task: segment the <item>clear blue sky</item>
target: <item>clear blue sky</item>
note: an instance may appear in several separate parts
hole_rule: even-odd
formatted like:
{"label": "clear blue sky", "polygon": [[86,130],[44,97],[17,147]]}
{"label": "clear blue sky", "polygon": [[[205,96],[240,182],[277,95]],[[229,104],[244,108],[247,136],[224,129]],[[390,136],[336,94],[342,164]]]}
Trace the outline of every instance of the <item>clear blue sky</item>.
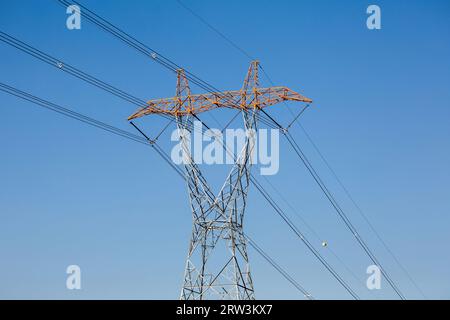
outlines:
{"label": "clear blue sky", "polygon": [[[190,7],[260,61],[277,85],[285,85],[313,99],[316,103],[300,118],[305,127],[378,231],[429,298],[450,298],[450,203],[450,124],[450,3],[445,1],[188,1]],[[149,149],[0,93],[1,116],[0,143],[0,298],[134,298],[139,299],[178,298],[191,228],[191,218],[184,184],[158,156]],[[174,95],[176,78],[164,69],[82,19],[82,30],[67,31],[65,10],[54,0],[36,1],[1,1],[0,8],[0,29],[128,92],[145,99]],[[86,1],[81,2],[217,87],[225,90],[240,88],[249,60],[173,1]],[[370,263],[335,214],[305,170],[285,143],[281,147],[280,173],[270,180],[321,237],[316,238],[291,211],[287,211],[316,246],[363,298],[396,298],[384,280],[380,291],[368,291],[364,285],[366,268]],[[0,81],[126,129],[126,117],[134,111],[134,106],[0,43]],[[348,299],[347,295],[278,218],[255,190],[251,190],[246,218],[246,231],[317,298]],[[341,203],[408,298],[421,298],[419,294],[370,231],[297,126],[292,132]],[[257,299],[302,299],[301,295],[251,249],[251,263]],[[82,291],[70,291],[65,288],[65,268],[75,263],[82,268]],[[377,3],[382,9],[382,30],[372,32],[366,28],[366,7]],[[160,119],[148,118],[140,123],[153,135],[164,124]],[[271,109],[270,113],[284,123],[289,122],[289,114],[281,104]],[[356,281],[343,265],[329,253],[331,247],[360,280]],[[172,145],[165,135],[160,143],[167,148]],[[321,239],[328,241],[329,248],[320,248]]]}

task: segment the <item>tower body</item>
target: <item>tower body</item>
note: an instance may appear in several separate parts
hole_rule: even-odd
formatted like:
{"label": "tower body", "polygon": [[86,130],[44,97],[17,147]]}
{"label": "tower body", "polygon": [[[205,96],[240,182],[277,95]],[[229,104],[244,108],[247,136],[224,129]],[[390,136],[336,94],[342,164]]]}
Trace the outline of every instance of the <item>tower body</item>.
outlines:
{"label": "tower body", "polygon": [[[221,299],[236,299],[243,300],[254,299],[254,288],[249,266],[249,259],[247,251],[246,240],[243,231],[244,219],[249,183],[249,175],[251,164],[251,158],[254,147],[258,108],[247,107],[251,104],[255,106],[258,98],[253,88],[257,86],[257,61],[251,65],[242,89],[241,103],[243,107],[241,112],[246,132],[245,142],[239,153],[234,157],[235,161],[218,195],[213,195],[210,188],[190,152],[190,138],[194,119],[193,115],[182,115],[176,117],[181,144],[185,158],[184,160],[190,204],[193,220],[192,233],[185,268],[184,280],[180,298],[184,300]],[[177,96],[190,96],[188,83],[181,69],[178,75]],[[180,103],[188,103],[184,108],[189,108],[189,99],[184,100],[180,99]]]}
{"label": "tower body", "polygon": [[[279,103],[283,101],[312,102],[312,100],[284,86],[276,86],[263,88],[259,87],[258,71],[259,65],[258,61],[252,61],[241,89],[222,92],[213,92],[191,95],[185,70],[181,69],[177,71],[177,89],[174,97],[149,100],[145,107],[140,108],[127,119],[131,120],[153,114],[157,114],[174,117],[177,127],[184,159],[184,166],[193,224],[192,232],[185,267],[184,278],[180,298],[184,300],[221,299],[254,299],[254,288],[249,266],[249,260],[243,228],[250,178],[250,171],[255,143],[259,113],[262,109]],[[237,110],[241,113],[246,134],[242,149],[235,154],[224,146],[224,151],[231,155],[234,160],[231,170],[217,195],[213,193],[192,155],[190,138],[195,127],[194,120],[198,118],[197,114],[218,108],[227,108]]]}

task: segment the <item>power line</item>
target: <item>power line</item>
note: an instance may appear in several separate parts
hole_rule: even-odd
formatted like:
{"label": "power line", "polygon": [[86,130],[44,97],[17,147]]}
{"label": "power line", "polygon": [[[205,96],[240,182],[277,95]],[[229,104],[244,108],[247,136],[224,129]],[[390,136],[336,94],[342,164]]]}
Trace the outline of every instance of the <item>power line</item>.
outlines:
{"label": "power line", "polygon": [[[18,49],[23,52],[28,54],[50,65],[58,68],[82,80],[129,102],[139,106],[144,106],[145,101],[129,94],[118,88],[113,86],[78,69],[48,54],[5,33],[0,31],[0,40]],[[169,122],[156,137],[155,140],[161,135],[173,119],[166,115],[160,114],[166,118],[169,118]],[[196,132],[199,128],[193,127]],[[234,120],[234,116],[230,122]],[[229,125],[228,123],[224,129]],[[203,130],[200,131],[204,134]],[[260,117],[259,120],[263,120]]]}
{"label": "power line", "polygon": [[333,176],[357,210],[357,211],[363,218],[377,238],[386,250],[391,256],[410,281],[415,287],[422,296],[423,298],[427,299],[427,297],[423,291],[412,277],[408,271],[383,239],[379,233],[375,228],[367,216],[362,209],[357,203],[336,173],[333,169],[320,150],[316,144],[312,139],[304,127],[298,122],[299,126],[320,157],[332,174]]}
{"label": "power line", "polygon": [[[357,205],[355,201],[336,174],[324,157],[316,145],[301,124],[297,122],[306,136],[335,178],[353,204],[357,209],[357,210],[364,219],[384,247],[390,254],[398,265],[404,272],[422,296],[426,298],[423,292],[406,269],[400,262],[384,241],[358,205]],[[187,6],[181,1],[177,0],[178,3],[209,28],[215,32],[233,47],[250,59],[253,60],[254,58],[238,45],[216,28],[209,23],[202,17]],[[298,116],[295,116],[290,108],[288,108],[289,112],[295,117],[289,126],[283,131],[286,132],[304,110],[302,110]],[[275,85],[268,74],[261,64],[260,68],[269,81],[273,86]],[[402,294],[393,286],[393,288],[402,299]],[[273,120],[274,123],[281,128],[281,126],[267,114],[270,120]]]}
{"label": "power line", "polygon": [[[264,179],[280,198],[289,208],[295,215],[309,230],[315,237],[318,241],[322,241],[325,239],[319,235],[317,231],[312,228],[309,224],[297,211],[293,206],[283,195],[270,181],[270,180],[263,176]],[[336,259],[347,271],[357,282],[365,285],[365,281],[359,278],[355,273],[338,255],[332,248],[328,246],[327,248]]]}
{"label": "power line", "polygon": [[[62,63],[57,60],[54,59],[49,62],[42,59],[40,59],[48,63],[55,65],[55,64],[59,66],[61,68],[62,65],[63,67]],[[95,85],[96,82],[98,82],[98,78],[97,81],[87,81],[90,83]],[[102,86],[101,89],[110,88],[107,86]],[[112,92],[108,90],[106,90],[114,94],[118,92],[116,90]],[[125,96],[121,94],[116,94],[117,96],[121,97]],[[11,45],[13,45],[17,47],[17,42],[15,42]],[[87,78],[85,77],[81,77],[79,78],[84,80]],[[36,57],[36,55],[32,54],[32,55]],[[142,101],[139,101],[139,103],[142,103]],[[68,70],[71,70],[69,67]],[[8,43],[11,44],[9,41]],[[26,52],[29,53],[31,52]],[[87,79],[89,80],[89,78]]]}
{"label": "power line", "polygon": [[98,128],[116,135],[138,143],[150,146],[159,154],[161,155],[166,162],[180,174],[184,177],[183,172],[170,161],[170,157],[153,141],[144,139],[142,137],[124,130],[87,116],[64,107],[40,98],[34,95],[30,94],[8,85],[0,82],[0,90],[4,92],[35,104],[52,111],[73,119]]}
{"label": "power line", "polygon": [[[175,172],[184,180],[187,179],[180,168],[174,165],[169,156],[154,140],[152,140],[133,124],[133,125],[144,137],[139,136],[82,114],[74,111],[65,107],[61,106],[20,90],[16,88],[0,82],[0,90],[16,97],[30,102],[65,116],[122,137],[132,141],[152,147]],[[313,299],[312,295],[296,281],[265,252],[248,235],[245,235],[246,238],[259,254],[277,271],[308,299]]]}
{"label": "power line", "polygon": [[370,249],[366,243],[357,231],[355,227],[351,222],[348,217],[339,205],[329,190],[323,182],[299,146],[292,137],[290,133],[287,133],[286,136],[289,143],[292,147],[315,181],[328,199],[339,216],[344,223],[360,245],[372,261],[374,263],[378,266],[390,285],[401,299],[406,299],[402,293],[390,277],[388,273],[384,269],[376,257]]}
{"label": "power line", "polygon": [[274,122],[279,128],[287,139],[294,151],[298,156],[322,191],[330,202],[332,206],[354,237],[363,250],[368,256],[372,262],[376,264],[380,269],[381,273],[385,276],[389,284],[395,292],[402,300],[406,299],[405,297],[398,287],[376,257],[367,244],[357,231],[356,227],[353,225],[348,217],[324,183],[302,151],[301,149],[290,133],[282,128],[274,119]]}
{"label": "power line", "polygon": [[[84,6],[75,1],[74,2],[84,10],[80,13],[90,21],[106,31],[112,34],[124,42],[131,47],[148,56],[152,57],[153,59],[173,72],[177,72],[181,67],[147,46],[138,40],[96,14]],[[185,69],[187,79],[208,91],[217,93],[219,90],[196,76]],[[267,117],[270,118],[265,120],[269,123],[274,120],[266,112],[262,113]],[[59,0],[57,1],[66,7],[70,2],[63,0]],[[356,296],[346,284],[344,286],[354,298]],[[324,264],[327,268],[330,272],[329,266]],[[299,238],[303,240],[304,236]],[[337,278],[339,282],[343,281]],[[332,275],[336,277],[336,273]],[[232,103],[236,103],[233,100]]]}
{"label": "power line", "polygon": [[[180,5],[214,32],[217,34],[227,42],[234,48],[236,49],[249,59],[254,60],[256,59],[248,53],[241,47],[202,17],[181,1],[177,0]],[[319,238],[317,234],[309,225],[305,223],[304,219],[299,215],[287,201],[284,197],[283,198],[275,187],[264,177],[266,182],[268,182],[272,187],[282,198],[283,201],[288,204],[288,205],[298,217],[302,219],[302,220],[309,229],[313,231],[317,238]],[[286,132],[292,125],[303,113],[309,106],[308,104],[296,115],[292,115],[295,117],[291,122],[285,129]],[[353,276],[359,283],[360,280],[349,268],[337,255],[334,251],[330,250],[332,253],[344,266]],[[268,79],[270,79],[269,75],[265,70],[261,64],[260,67],[261,70]],[[278,127],[282,127],[273,118],[268,115],[273,122],[275,122]],[[271,81],[272,86],[276,85]],[[286,103],[283,100],[283,102],[286,107]],[[292,113],[289,107],[288,110]]]}
{"label": "power line", "polygon": [[346,290],[353,298],[358,300],[359,297],[352,289],[334,269],[313,246],[306,237],[291,220],[285,213],[275,202],[268,192],[264,190],[258,181],[251,175],[250,179],[255,186],[258,190],[274,209],[276,212],[282,219],[291,229],[297,236],[307,247],[313,254],[332,275]]}
{"label": "power line", "polygon": [[[3,33],[1,33],[5,36],[1,39],[7,43],[45,62],[58,67],[59,68],[77,77],[92,84],[128,101],[135,104],[145,102],[125,93],[121,90],[111,86],[95,78],[90,76],[83,72],[50,56],[47,56],[41,51],[25,46],[23,46],[24,43]],[[105,126],[99,126],[100,128],[111,132],[117,134],[118,131],[105,128]],[[87,121],[87,123],[97,126],[93,122]],[[162,158],[168,159],[168,156],[164,156],[162,153]],[[8,92],[14,95],[18,96],[17,93]],[[21,97],[26,100],[33,101],[28,98]],[[151,145],[155,147],[156,143]],[[79,116],[78,120],[82,121]],[[136,141],[142,143],[144,141]],[[29,50],[22,50],[26,48]],[[44,105],[43,105],[45,107],[49,107]]]}
{"label": "power line", "polygon": [[[301,124],[300,122],[296,121],[297,117],[291,123],[296,122],[298,126],[302,131],[328,169],[329,169],[333,176],[357,210],[357,211],[365,221],[369,227],[383,246],[410,281],[416,288],[421,295],[425,298],[427,298],[422,290],[415,281],[410,274],[387,244],[383,239],[379,233],[375,228],[361,208],[356,202],[353,197],[343,183],[324,156],[316,144],[306,130]],[[266,77],[271,84],[271,85],[275,86],[275,83],[269,75],[261,65],[260,67]],[[295,116],[292,110],[288,106],[288,110],[294,118]],[[283,103],[287,106],[285,102]]]}
{"label": "power line", "polygon": [[[130,94],[108,83],[85,72],[69,64],[22,41],[10,35],[0,31],[0,41],[1,41],[25,53],[30,55],[38,60],[65,72],[92,85],[116,96],[130,103],[142,108],[146,106],[146,101]],[[168,115],[162,114],[157,114],[160,116],[169,120],[169,122],[157,135],[156,139],[165,131],[170,123],[173,122],[173,118]],[[202,130],[201,133],[209,136],[212,132]],[[198,131],[198,127],[192,126],[193,131]],[[228,124],[223,130],[230,125]]]}
{"label": "power line", "polygon": [[[250,171],[249,176],[250,182],[254,185],[261,194],[264,197],[274,210],[282,219],[296,235],[306,246],[313,254],[319,261],[344,288],[353,298],[359,300],[359,297],[353,290],[339,274],[314,247],[311,243],[295,224],[291,220],[287,215],[275,201],[272,197],[256,179]],[[222,146],[227,153],[236,161],[235,157],[230,151],[225,144],[222,143]],[[203,122],[201,122],[203,126],[207,127],[207,125]]]}
{"label": "power line", "polygon": [[[297,236],[307,247],[322,264],[332,275],[347,291],[350,295],[356,299],[359,299],[359,297],[326,260],[312,245],[305,236],[298,228],[288,217],[285,213],[276,203],[270,195],[255,178],[251,172],[249,176],[250,181],[255,185],[257,189],[269,203],[275,211],[287,224],[294,232]],[[234,157],[226,146],[222,142],[222,146],[226,152],[232,156],[235,161],[236,161]],[[208,193],[208,197],[215,203],[215,197],[210,193]],[[133,125],[143,136],[147,138],[145,134],[138,128],[133,124]],[[201,121],[202,125],[208,128],[208,127],[205,123]],[[202,178],[203,176],[199,174],[199,178]],[[202,181],[206,186],[206,184],[202,179]]]}
{"label": "power line", "polygon": [[[348,190],[344,185],[337,175],[316,144],[306,130],[301,124],[300,122],[295,121],[296,117],[293,122],[296,122],[307,138],[321,159],[325,164],[332,174],[335,179],[338,183],[357,210],[357,211],[365,221],[369,227],[383,246],[391,256],[396,263],[404,273],[410,281],[416,288],[423,297],[426,298],[426,296],[407,270],[401,263],[394,253],[387,244],[382,238],[368,218],[364,213],[361,208],[356,202]],[[269,81],[273,85],[275,85],[271,78],[264,70],[261,65],[261,68]],[[397,287],[397,289],[393,287],[394,290],[402,299],[406,299]],[[290,108],[287,108],[291,115],[295,116]],[[386,276],[386,273],[383,274]],[[392,283],[388,281],[390,284]]]}
{"label": "power line", "polygon": [[253,57],[248,53],[241,47],[239,46],[228,37],[225,35],[219,30],[212,25],[186,5],[181,1],[180,0],[176,0],[180,5],[198,19],[209,28],[216,33],[233,47],[244,55],[251,60],[255,60],[255,58]]}
{"label": "power line", "polygon": [[300,291],[303,293],[306,298],[310,300],[314,300],[314,297],[305,289],[282,268],[265,252],[247,235],[245,234],[245,238],[247,239],[249,243],[263,258],[283,275],[286,279]]}
{"label": "power line", "polygon": [[[208,92],[216,94],[220,98],[234,106],[238,106],[238,104],[225,95],[221,94],[220,90],[201,79],[189,71],[183,68],[160,53],[141,42],[129,34],[95,13],[76,1],[71,1],[83,9],[79,13],[89,21],[109,33],[115,36],[129,46],[147,57],[152,59],[172,72],[177,73],[177,70],[184,69],[186,74],[186,78],[191,82]],[[268,119],[264,118],[262,114],[260,121],[266,125],[273,128],[272,122]],[[65,7],[72,4],[72,3],[66,0],[56,0]]]}
{"label": "power line", "polygon": [[118,97],[139,107],[143,107],[146,105],[146,101],[123,91],[112,85],[95,77],[90,75],[83,71],[73,66],[30,45],[4,32],[0,31],[0,41],[5,43],[48,64],[65,72],[86,82],[110,93]]}

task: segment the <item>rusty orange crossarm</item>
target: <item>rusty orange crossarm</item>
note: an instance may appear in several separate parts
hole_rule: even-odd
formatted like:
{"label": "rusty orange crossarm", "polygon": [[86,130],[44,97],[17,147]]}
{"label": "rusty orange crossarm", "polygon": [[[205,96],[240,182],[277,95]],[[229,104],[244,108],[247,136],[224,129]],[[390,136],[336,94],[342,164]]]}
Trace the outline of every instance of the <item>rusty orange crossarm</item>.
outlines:
{"label": "rusty orange crossarm", "polygon": [[[240,90],[206,94],[198,94],[187,96],[150,100],[145,107],[141,108],[129,117],[128,120],[135,119],[146,115],[153,114],[181,115],[196,114],[214,109],[223,107],[237,109],[248,108],[249,106],[263,108],[285,101],[297,101],[310,103],[312,100],[286,87],[269,87],[267,88],[254,88],[254,92],[247,92]],[[254,99],[255,95],[258,101],[247,101],[247,97]],[[188,100],[189,110],[185,107]]]}

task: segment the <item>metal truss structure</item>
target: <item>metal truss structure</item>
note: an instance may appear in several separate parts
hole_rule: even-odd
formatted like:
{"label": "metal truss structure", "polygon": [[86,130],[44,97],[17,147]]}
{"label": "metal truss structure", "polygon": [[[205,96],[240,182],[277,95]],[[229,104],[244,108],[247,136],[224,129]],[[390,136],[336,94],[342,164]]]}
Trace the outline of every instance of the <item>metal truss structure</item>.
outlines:
{"label": "metal truss structure", "polygon": [[[189,85],[184,70],[178,70],[176,96],[171,98],[151,100],[146,107],[142,108],[129,117],[129,120],[156,113],[175,116],[184,158],[184,165],[191,209],[193,218],[193,228],[185,268],[184,280],[180,298],[184,300],[199,299],[234,299],[243,300],[254,299],[254,288],[249,266],[249,260],[243,228],[244,216],[250,179],[251,158],[254,147],[259,109],[287,100],[307,102],[311,100],[285,87],[259,88],[258,71],[259,66],[257,61],[252,61],[241,90],[205,94],[191,95]],[[192,158],[190,144],[190,138],[196,114],[221,107],[241,110],[245,128],[247,133],[243,147],[235,158],[235,161],[219,193],[215,196],[199,168]]]}

